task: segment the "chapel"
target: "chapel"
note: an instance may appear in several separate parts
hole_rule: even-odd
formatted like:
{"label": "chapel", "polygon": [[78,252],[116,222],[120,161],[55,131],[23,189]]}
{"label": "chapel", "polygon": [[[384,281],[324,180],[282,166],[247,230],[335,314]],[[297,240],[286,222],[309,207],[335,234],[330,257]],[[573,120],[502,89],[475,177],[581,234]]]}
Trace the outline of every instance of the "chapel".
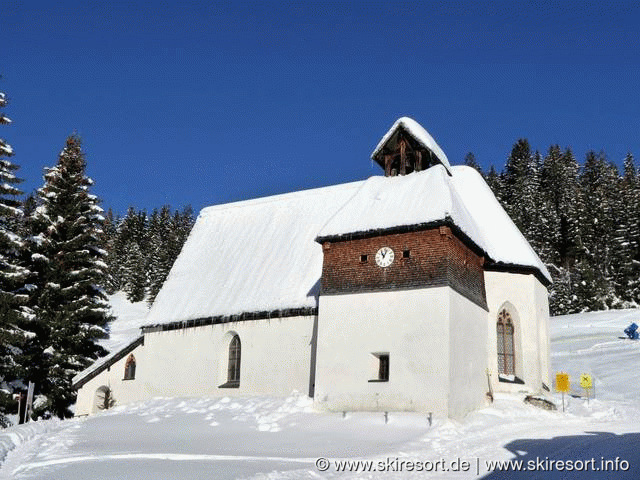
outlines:
{"label": "chapel", "polygon": [[371,158],[384,173],[361,181],[208,207],[201,211],[192,231],[136,337],[76,376],[73,384],[78,390],[76,415],[87,415],[109,407],[159,396],[288,396],[294,391],[308,393],[318,409],[332,411],[417,411],[458,418],[490,401],[494,392],[538,393],[549,389],[548,287],[551,282],[550,274],[477,171],[467,166],[453,166],[430,134],[415,121],[405,116],[396,121],[374,149]]}

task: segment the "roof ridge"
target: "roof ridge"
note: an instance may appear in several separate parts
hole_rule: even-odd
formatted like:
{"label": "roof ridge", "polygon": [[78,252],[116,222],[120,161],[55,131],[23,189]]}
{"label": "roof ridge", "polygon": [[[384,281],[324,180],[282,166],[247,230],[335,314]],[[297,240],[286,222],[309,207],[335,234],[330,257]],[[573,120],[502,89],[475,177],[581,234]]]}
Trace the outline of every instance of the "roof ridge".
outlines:
{"label": "roof ridge", "polygon": [[368,179],[318,187],[275,194],[262,197],[258,197],[213,205],[202,208],[200,214],[210,211],[219,211],[229,209],[240,208],[247,206],[271,203],[291,198],[307,196],[318,194],[334,189],[339,189],[347,187],[351,187],[355,188],[364,183]]}

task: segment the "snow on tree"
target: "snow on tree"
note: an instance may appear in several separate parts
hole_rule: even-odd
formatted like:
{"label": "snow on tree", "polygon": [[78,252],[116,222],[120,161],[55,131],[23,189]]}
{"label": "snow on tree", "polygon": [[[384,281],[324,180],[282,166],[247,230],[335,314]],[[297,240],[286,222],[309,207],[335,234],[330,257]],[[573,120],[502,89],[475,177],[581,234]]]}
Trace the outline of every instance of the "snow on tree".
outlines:
{"label": "snow on tree", "polygon": [[538,153],[532,153],[528,141],[520,138],[515,144],[507,161],[502,179],[503,194],[501,198],[509,215],[536,251],[540,251],[543,234],[540,223],[540,165],[541,161]]}
{"label": "snow on tree", "polygon": [[615,272],[614,272],[617,295],[631,306],[636,306],[640,301],[640,185],[633,157],[630,153],[625,157],[623,175],[618,183],[617,194],[615,194],[617,210],[615,213],[617,221],[613,247],[614,252]]}
{"label": "snow on tree", "polygon": [[106,267],[103,260],[106,254],[102,247],[103,211],[96,196],[89,193],[93,182],[85,173],[86,164],[80,138],[74,134],[68,138],[56,165],[45,170],[45,183],[38,191],[38,203],[31,220],[33,230],[31,244],[37,248],[36,258],[41,268],[32,296],[39,336],[31,343],[32,369],[30,373],[37,383],[37,392],[45,397],[36,415],[65,417],[72,416],[69,407],[75,400],[75,393],[71,386],[72,377],[106,352],[95,342],[107,336],[105,328],[110,317],[106,295],[102,288]]}
{"label": "snow on tree", "polygon": [[177,211],[172,215],[170,206],[164,206],[160,212],[154,210],[149,223],[149,242],[150,254],[149,277],[149,296],[147,301],[151,305],[161,288],[182,248],[190,232],[194,222],[192,210],[190,206],[185,207],[181,213]]}
{"label": "snow on tree", "polygon": [[[12,147],[0,137],[0,424],[7,425],[3,415],[14,410],[16,405],[11,396],[15,389],[24,387],[23,372],[19,357],[26,341],[32,334],[24,329],[30,314],[25,304],[27,299],[25,284],[29,272],[20,264],[20,258],[24,245],[20,232],[20,224],[23,214],[18,197],[23,193],[15,186],[22,181],[15,174],[19,167],[10,161],[13,151]],[[0,110],[0,125],[8,125],[12,121]],[[0,109],[7,105],[6,95],[0,91]]]}
{"label": "snow on tree", "polygon": [[553,313],[579,311],[576,297],[573,292],[573,269],[578,255],[579,227],[578,211],[582,203],[578,180],[579,166],[571,150],[567,149],[563,152],[558,145],[552,145],[542,162],[540,174],[541,208],[541,228],[543,239],[540,254],[553,276],[554,282],[550,288],[550,308]]}
{"label": "snow on tree", "polygon": [[120,221],[118,217],[113,212],[111,208],[109,208],[103,224],[104,238],[104,249],[108,252],[105,261],[107,264],[107,268],[105,282],[105,288],[108,294],[113,294],[121,289],[121,284],[119,272],[120,270],[119,258],[115,258],[116,254],[116,249],[115,245],[118,238],[118,225]]}
{"label": "snow on tree", "polygon": [[504,208],[504,201],[502,200],[503,196],[502,179],[500,174],[498,174],[494,166],[491,164],[489,172],[485,176],[485,180],[498,200],[502,203]]}
{"label": "snow on tree", "polygon": [[147,276],[149,259],[148,244],[147,219],[146,212],[142,211],[137,212],[134,207],[130,207],[126,215],[116,228],[117,231],[108,257],[109,269],[109,280],[110,288],[114,290],[121,290],[125,292],[129,301],[134,302],[142,301],[145,297],[147,284]]}
{"label": "snow on tree", "polygon": [[[618,173],[615,165],[609,163],[603,153],[597,154],[591,150],[587,155],[580,179],[581,196],[584,206],[579,209],[581,261],[577,265],[581,280],[577,287],[584,294],[579,296],[583,301],[583,307],[592,310],[611,308],[615,302],[615,294],[613,288],[614,271],[615,267],[613,246],[617,220],[615,216],[617,211],[615,190],[617,186]],[[589,294],[584,293],[582,282],[586,282]]]}

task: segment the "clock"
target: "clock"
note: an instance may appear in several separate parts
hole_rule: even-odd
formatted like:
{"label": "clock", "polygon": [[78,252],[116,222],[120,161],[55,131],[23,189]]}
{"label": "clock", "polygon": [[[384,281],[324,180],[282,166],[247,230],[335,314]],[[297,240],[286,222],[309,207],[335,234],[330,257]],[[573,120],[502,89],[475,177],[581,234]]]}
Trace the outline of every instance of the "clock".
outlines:
{"label": "clock", "polygon": [[384,268],[389,266],[393,263],[394,259],[394,253],[390,247],[386,247],[386,246],[379,249],[376,254],[375,259],[377,265]]}

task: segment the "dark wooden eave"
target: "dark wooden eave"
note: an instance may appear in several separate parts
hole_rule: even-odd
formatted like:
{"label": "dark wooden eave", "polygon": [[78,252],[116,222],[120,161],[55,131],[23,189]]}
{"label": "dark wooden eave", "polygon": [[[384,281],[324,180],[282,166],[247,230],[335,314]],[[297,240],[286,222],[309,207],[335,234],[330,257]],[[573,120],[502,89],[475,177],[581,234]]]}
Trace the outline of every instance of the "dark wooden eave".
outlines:
{"label": "dark wooden eave", "polygon": [[303,307],[301,308],[293,308],[268,311],[250,312],[245,312],[234,315],[222,315],[179,321],[169,322],[160,324],[148,325],[141,327],[143,333],[148,333],[173,330],[227,323],[271,319],[305,316],[316,316],[318,312],[318,307]]}

